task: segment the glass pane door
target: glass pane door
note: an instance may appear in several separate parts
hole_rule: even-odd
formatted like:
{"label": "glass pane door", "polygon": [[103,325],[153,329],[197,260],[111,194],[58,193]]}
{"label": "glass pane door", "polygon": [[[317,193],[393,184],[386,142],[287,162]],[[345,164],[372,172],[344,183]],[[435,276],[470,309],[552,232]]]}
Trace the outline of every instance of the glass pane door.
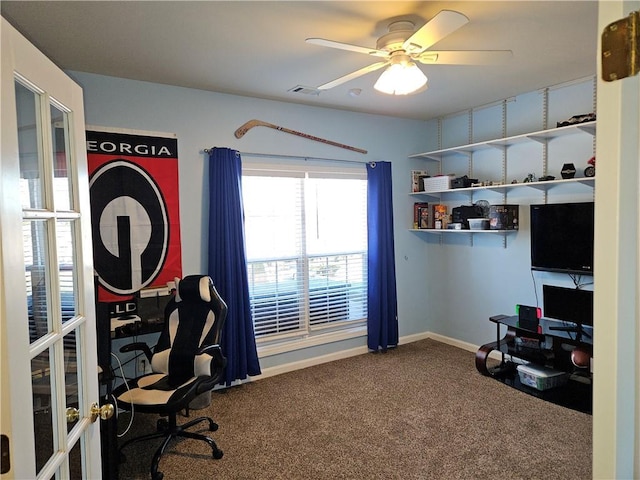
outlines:
{"label": "glass pane door", "polygon": [[[30,341],[33,417],[36,463],[36,474],[40,474],[56,452],[67,449],[68,435],[77,423],[55,413],[79,408],[83,384],[78,382],[77,343],[84,323],[77,295],[77,276],[75,266],[77,262],[76,235],[77,212],[73,210],[69,172],[68,135],[69,113],[53,103],[43,108],[51,99],[16,80],[16,102],[19,125],[18,133],[23,213],[23,244],[25,283]],[[81,465],[74,465],[73,469],[81,471]],[[62,464],[62,471],[72,467]]]}
{"label": "glass pane door", "polygon": [[87,164],[84,143],[84,122],[81,89],[2,19],[2,197],[0,216],[2,236],[0,265],[3,285],[11,301],[0,305],[5,322],[0,333],[12,341],[3,343],[3,376],[12,378],[11,382],[3,382],[3,433],[9,432],[12,478],[56,479],[73,478],[99,478],[101,474],[98,425],[91,411],[92,404],[98,402],[96,343]]}

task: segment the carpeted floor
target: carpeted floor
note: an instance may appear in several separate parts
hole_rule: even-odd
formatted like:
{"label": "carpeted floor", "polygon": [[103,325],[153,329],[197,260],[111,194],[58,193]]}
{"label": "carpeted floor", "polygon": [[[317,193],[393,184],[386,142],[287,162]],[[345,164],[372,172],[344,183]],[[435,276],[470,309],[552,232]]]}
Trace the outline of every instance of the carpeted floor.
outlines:
{"label": "carpeted floor", "polygon": [[[225,454],[221,460],[214,460],[207,443],[186,439],[173,442],[159,464],[165,479],[480,479],[591,479],[591,416],[561,407],[528,395],[478,373],[474,367],[474,354],[431,340],[425,340],[401,346],[384,354],[366,354],[273,377],[214,393],[210,407],[192,412],[190,416],[211,415],[221,428],[211,434]],[[126,450],[127,462],[119,466],[122,479],[148,479],[151,459],[159,440],[134,445]],[[122,440],[154,430],[157,417],[139,414],[134,418],[133,429]],[[121,430],[128,422],[128,414],[122,414],[119,421]]]}

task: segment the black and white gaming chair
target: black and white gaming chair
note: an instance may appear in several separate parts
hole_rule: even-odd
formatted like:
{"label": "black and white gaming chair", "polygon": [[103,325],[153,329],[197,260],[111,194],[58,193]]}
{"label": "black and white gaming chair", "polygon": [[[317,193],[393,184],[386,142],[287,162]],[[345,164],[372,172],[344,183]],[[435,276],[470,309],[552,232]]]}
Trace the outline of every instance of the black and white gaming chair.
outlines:
{"label": "black and white gaming chair", "polygon": [[118,407],[135,412],[160,414],[169,418],[158,420],[156,432],[128,440],[120,448],[122,460],[122,450],[130,444],[151,439],[165,437],[155,454],[151,464],[151,480],[161,480],[163,475],[158,469],[160,458],[173,437],[184,437],[206,441],[211,446],[213,458],[219,459],[224,455],[212,438],[185,430],[190,427],[204,421],[209,422],[209,431],[215,431],[219,427],[210,417],[200,417],[178,426],[176,418],[178,412],[189,409],[189,404],[200,394],[211,391],[222,378],[226,361],[220,347],[220,339],[228,308],[215,289],[210,276],[192,275],[176,281],[176,293],[165,308],[165,324],[153,353],[145,343],[134,343],[123,347],[122,351],[142,350],[148,358],[153,372],[131,380],[128,385],[120,385],[114,392]]}

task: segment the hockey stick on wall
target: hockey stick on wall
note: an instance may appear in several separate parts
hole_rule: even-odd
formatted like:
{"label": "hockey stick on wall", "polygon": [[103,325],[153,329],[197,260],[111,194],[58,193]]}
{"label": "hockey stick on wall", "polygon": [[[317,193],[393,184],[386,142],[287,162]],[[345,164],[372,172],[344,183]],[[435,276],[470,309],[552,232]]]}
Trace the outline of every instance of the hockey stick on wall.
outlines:
{"label": "hockey stick on wall", "polygon": [[248,121],[236,130],[234,134],[236,138],[241,138],[252,128],[258,126],[262,126],[275,129],[280,131],[323,143],[341,148],[350,150],[365,154],[368,152],[362,149],[339,143],[307,134],[269,123],[255,119]]}

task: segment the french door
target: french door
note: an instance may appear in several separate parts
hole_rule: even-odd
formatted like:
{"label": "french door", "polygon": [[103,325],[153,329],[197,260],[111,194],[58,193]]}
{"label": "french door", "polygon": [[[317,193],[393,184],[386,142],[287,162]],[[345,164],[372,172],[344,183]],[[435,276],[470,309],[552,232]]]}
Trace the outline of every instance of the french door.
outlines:
{"label": "french door", "polygon": [[[640,1],[599,0],[598,5],[598,63],[596,156],[602,167],[598,169],[595,205],[595,237],[594,340],[593,447],[593,479],[640,478],[640,214],[640,75],[633,75],[613,81],[604,81],[602,73],[603,53],[602,35],[610,25],[623,19],[629,19],[640,10]],[[616,28],[617,32],[629,32],[628,37],[618,34],[618,40],[627,40],[630,46],[626,55],[630,61],[638,46],[627,38],[632,38],[630,28]],[[634,63],[616,63],[616,68]],[[623,50],[619,43],[617,54]]]}
{"label": "french door", "polygon": [[99,425],[98,392],[95,315],[87,166],[84,142],[83,90],[2,18],[1,33],[2,66],[1,75],[2,115],[0,186],[0,263],[2,290],[0,297],[1,385],[2,389],[1,424],[3,438],[2,469],[7,478],[27,479],[101,478]]}

